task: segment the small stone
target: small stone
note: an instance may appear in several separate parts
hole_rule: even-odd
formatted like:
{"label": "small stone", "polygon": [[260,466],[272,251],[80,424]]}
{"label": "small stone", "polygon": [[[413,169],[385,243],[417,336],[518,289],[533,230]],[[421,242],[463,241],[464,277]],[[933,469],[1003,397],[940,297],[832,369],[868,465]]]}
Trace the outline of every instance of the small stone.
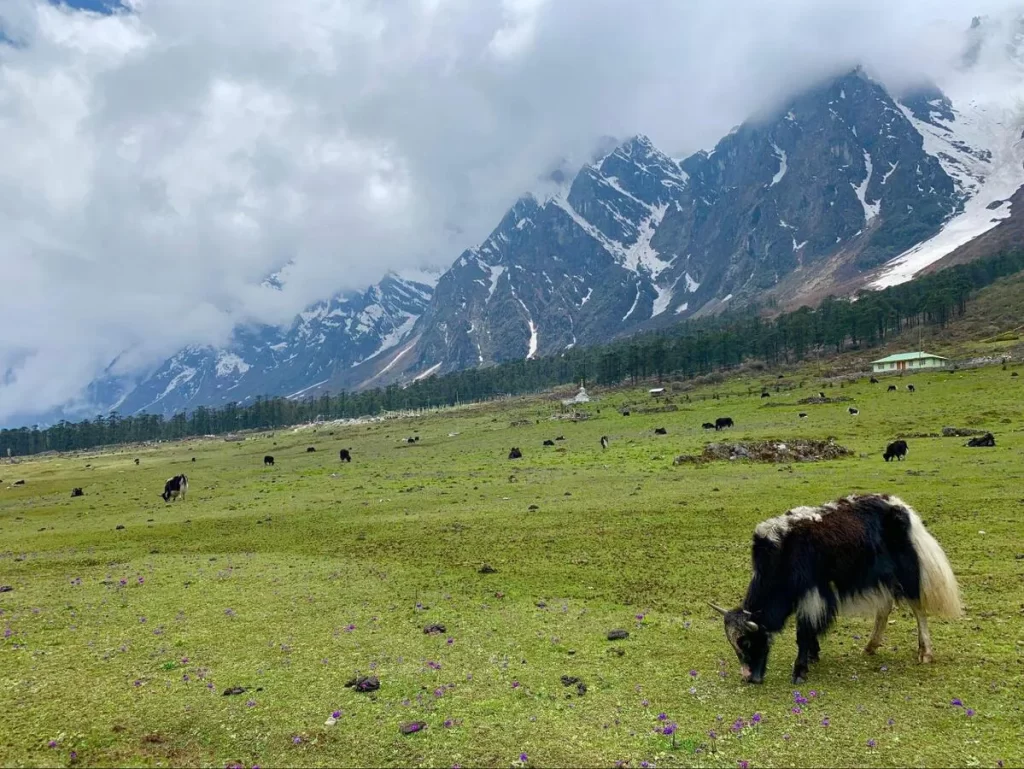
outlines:
{"label": "small stone", "polygon": [[478,571],[478,573],[483,574],[492,574],[497,573],[497,570],[485,562]]}
{"label": "small stone", "polygon": [[[537,608],[546,608],[547,606],[546,602],[542,601],[538,601],[535,605]],[[1017,557],[1020,558],[1020,556]]]}
{"label": "small stone", "polygon": [[366,693],[379,690],[380,686],[379,680],[376,676],[364,677],[360,676],[353,679],[345,684],[346,688],[353,688],[358,692]]}
{"label": "small stone", "polygon": [[228,696],[239,695],[244,693],[248,690],[244,687],[235,686],[225,690],[223,693],[223,696]]}
{"label": "small stone", "polygon": [[535,504],[528,506],[528,511],[534,511],[539,510],[539,506]]}
{"label": "small stone", "polygon": [[607,637],[609,641],[622,640],[626,640],[629,636],[629,632],[623,629],[616,629],[608,632]]}
{"label": "small stone", "polygon": [[423,630],[424,634],[434,635],[435,634],[443,634],[447,632],[446,627],[442,624],[436,623],[426,626]]}
{"label": "small stone", "polygon": [[117,525],[115,528],[115,530],[124,530],[126,526],[122,525]]}
{"label": "small stone", "polygon": [[417,733],[426,729],[428,725],[424,722],[418,721],[400,725],[400,732],[404,735],[409,735]]}
{"label": "small stone", "polygon": [[8,585],[4,585],[0,586],[0,593],[3,593],[12,592],[14,588],[12,586]]}

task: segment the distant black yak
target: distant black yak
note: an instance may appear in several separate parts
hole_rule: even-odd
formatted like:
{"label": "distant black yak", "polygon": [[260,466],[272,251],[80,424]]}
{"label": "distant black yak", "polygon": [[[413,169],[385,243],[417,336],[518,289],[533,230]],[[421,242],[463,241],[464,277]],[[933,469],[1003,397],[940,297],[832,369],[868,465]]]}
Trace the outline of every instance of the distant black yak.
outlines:
{"label": "distant black yak", "polygon": [[522,453],[520,449],[514,446],[509,453],[508,459],[513,460],[522,458]]}
{"label": "distant black yak", "polygon": [[273,466],[275,461],[273,456],[269,455],[266,455],[263,460],[265,466]]}
{"label": "distant black yak", "polygon": [[339,452],[339,457],[340,461],[349,463],[352,461],[350,451],[347,449],[341,449]]}
{"label": "distant black yak", "polygon": [[908,453],[909,449],[905,440],[897,440],[888,445],[883,457],[886,462],[896,459],[902,461]]}
{"label": "distant black yak", "polygon": [[734,423],[733,419],[729,417],[721,417],[716,420],[715,425],[715,429],[718,430],[734,427]]}

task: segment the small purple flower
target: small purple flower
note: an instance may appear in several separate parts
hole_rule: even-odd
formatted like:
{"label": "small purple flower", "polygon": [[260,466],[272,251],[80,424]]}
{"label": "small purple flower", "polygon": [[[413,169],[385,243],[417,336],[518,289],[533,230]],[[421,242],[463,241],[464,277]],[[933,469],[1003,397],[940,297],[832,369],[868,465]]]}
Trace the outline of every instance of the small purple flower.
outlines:
{"label": "small purple flower", "polygon": [[692,668],[689,672],[690,677],[695,679],[698,675],[698,671]]}
{"label": "small purple flower", "polygon": [[292,741],[294,745],[298,745],[302,743],[302,740],[300,736],[294,736]]}
{"label": "small purple flower", "polygon": [[891,727],[895,725],[895,721],[893,718],[889,718],[887,722],[887,725]]}
{"label": "small purple flower", "polygon": [[138,578],[138,584],[140,584],[140,585],[144,583],[144,577],[140,576]]}
{"label": "small purple flower", "polygon": [[796,715],[800,715],[802,713],[802,709],[798,706],[794,706],[791,710],[792,713]]}
{"label": "small purple flower", "polygon": [[967,717],[972,717],[975,715],[975,711],[971,708],[967,708],[965,712]]}
{"label": "small purple flower", "polygon": [[451,728],[454,724],[453,720],[449,718],[444,721],[443,726],[446,728]]}
{"label": "small purple flower", "polygon": [[749,769],[750,765],[749,761],[747,760],[742,760],[742,759],[738,761],[738,763],[739,769]]}
{"label": "small purple flower", "polygon": [[248,708],[252,708],[256,707],[257,703],[253,700],[249,699],[246,704]]}
{"label": "small purple flower", "polygon": [[513,689],[517,689],[520,687],[520,683],[516,680],[514,682],[513,680],[512,685],[511,685]]}
{"label": "small purple flower", "polygon": [[644,709],[645,708],[649,707],[649,702],[646,698],[641,701],[641,705]]}
{"label": "small purple flower", "polygon": [[454,639],[450,637],[448,637],[446,642],[448,646],[449,645],[450,646],[454,644]]}
{"label": "small purple flower", "polygon": [[442,688],[437,688],[434,690],[434,694],[435,698],[441,698],[444,694],[444,689]]}
{"label": "small purple flower", "polygon": [[181,660],[181,664],[188,664],[190,660],[189,659],[188,657],[183,657]]}
{"label": "small purple flower", "polygon": [[4,632],[4,636],[5,638],[9,638],[13,635],[13,631],[9,628],[6,628]]}
{"label": "small purple flower", "polygon": [[427,667],[433,670],[441,670],[441,665],[434,661],[427,661]]}
{"label": "small purple flower", "polygon": [[527,763],[528,761],[528,755],[524,752],[522,753],[521,753],[519,757],[519,761],[523,763]]}
{"label": "small purple flower", "polygon": [[742,719],[738,719],[732,724],[731,729],[733,733],[739,733],[744,728],[744,723]]}
{"label": "small purple flower", "polygon": [[830,726],[830,720],[828,717],[824,717],[821,722],[821,726],[826,727],[826,728]]}
{"label": "small purple flower", "polygon": [[336,710],[332,712],[331,717],[337,720],[341,718],[342,714],[341,710]]}
{"label": "small purple flower", "polygon": [[791,739],[791,735],[789,733],[785,733],[781,736],[784,741],[788,741]]}
{"label": "small purple flower", "polygon": [[677,730],[677,724],[674,722],[668,724],[663,728],[662,732],[664,736],[672,736]]}
{"label": "small purple flower", "polygon": [[354,624],[349,624],[343,629],[347,632],[352,632],[356,629],[356,625]]}
{"label": "small purple flower", "polygon": [[119,586],[124,587],[127,585],[127,580],[123,578],[119,580]]}
{"label": "small purple flower", "polygon": [[816,690],[813,690],[809,691],[808,696],[811,699],[815,699],[818,695],[818,694]]}
{"label": "small purple flower", "polygon": [[231,617],[235,616],[235,612],[232,608],[228,608],[224,611],[225,615]]}
{"label": "small purple flower", "polygon": [[638,622],[642,622],[645,618],[645,614],[641,613],[642,614],[637,614],[635,617]]}
{"label": "small purple flower", "polygon": [[58,747],[58,743],[54,740],[50,740],[48,743],[48,747],[52,749],[52,748],[56,748]]}
{"label": "small purple flower", "polygon": [[751,719],[751,723],[755,724],[755,725],[760,723],[762,719],[762,715],[758,712],[753,715]]}
{"label": "small purple flower", "polygon": [[717,735],[716,731],[712,730],[710,731],[709,732],[709,737],[712,741],[716,740],[718,735]]}
{"label": "small purple flower", "polygon": [[868,748],[873,749],[877,746],[877,743],[875,739],[868,739],[866,744]]}
{"label": "small purple flower", "polygon": [[652,766],[649,762],[645,760],[640,763],[641,769],[648,769]]}
{"label": "small purple flower", "polygon": [[186,673],[187,674],[183,674],[182,678],[183,682],[187,683],[191,680],[190,679],[189,675]]}
{"label": "small purple flower", "polygon": [[955,707],[963,707],[963,703],[961,699],[958,698],[954,698],[951,702],[950,704]]}
{"label": "small purple flower", "polygon": [[141,680],[136,679],[133,683],[134,686],[136,687],[140,687],[142,684]]}
{"label": "small purple flower", "polygon": [[77,761],[78,755],[76,751],[72,750],[69,757],[70,761],[74,762]]}

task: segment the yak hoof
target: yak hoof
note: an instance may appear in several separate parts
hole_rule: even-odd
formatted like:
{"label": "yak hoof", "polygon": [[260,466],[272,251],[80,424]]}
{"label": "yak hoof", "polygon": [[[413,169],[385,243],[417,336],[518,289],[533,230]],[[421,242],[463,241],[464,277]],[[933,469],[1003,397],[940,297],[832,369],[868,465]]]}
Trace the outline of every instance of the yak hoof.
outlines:
{"label": "yak hoof", "polygon": [[923,649],[919,649],[919,662],[923,664],[928,664],[933,662],[933,655],[931,650],[922,648]]}
{"label": "yak hoof", "polygon": [[865,647],[864,652],[867,655],[875,655],[880,645],[872,642]]}
{"label": "yak hoof", "polygon": [[797,685],[802,684],[806,682],[806,678],[804,675],[794,672],[792,679],[792,684]]}

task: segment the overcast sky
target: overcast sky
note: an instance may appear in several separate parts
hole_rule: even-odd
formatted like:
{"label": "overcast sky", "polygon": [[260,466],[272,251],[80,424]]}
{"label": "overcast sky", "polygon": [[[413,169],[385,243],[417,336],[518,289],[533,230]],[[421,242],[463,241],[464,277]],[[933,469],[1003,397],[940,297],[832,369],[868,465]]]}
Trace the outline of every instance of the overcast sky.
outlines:
{"label": "overcast sky", "polygon": [[[120,353],[122,369],[152,365],[188,343],[224,343],[237,322],[285,322],[310,301],[376,281],[386,269],[450,264],[462,249],[484,238],[514,200],[563,158],[584,159],[600,136],[644,133],[677,157],[713,143],[732,126],[821,77],[861,63],[896,85],[948,66],[974,13],[1002,13],[1016,2],[948,0],[297,0],[134,0],[112,15],[32,0],[0,0],[0,350],[0,421],[67,402]],[[283,293],[260,287],[263,277],[293,261]],[[77,0],[78,7],[103,8],[107,0]]]}

